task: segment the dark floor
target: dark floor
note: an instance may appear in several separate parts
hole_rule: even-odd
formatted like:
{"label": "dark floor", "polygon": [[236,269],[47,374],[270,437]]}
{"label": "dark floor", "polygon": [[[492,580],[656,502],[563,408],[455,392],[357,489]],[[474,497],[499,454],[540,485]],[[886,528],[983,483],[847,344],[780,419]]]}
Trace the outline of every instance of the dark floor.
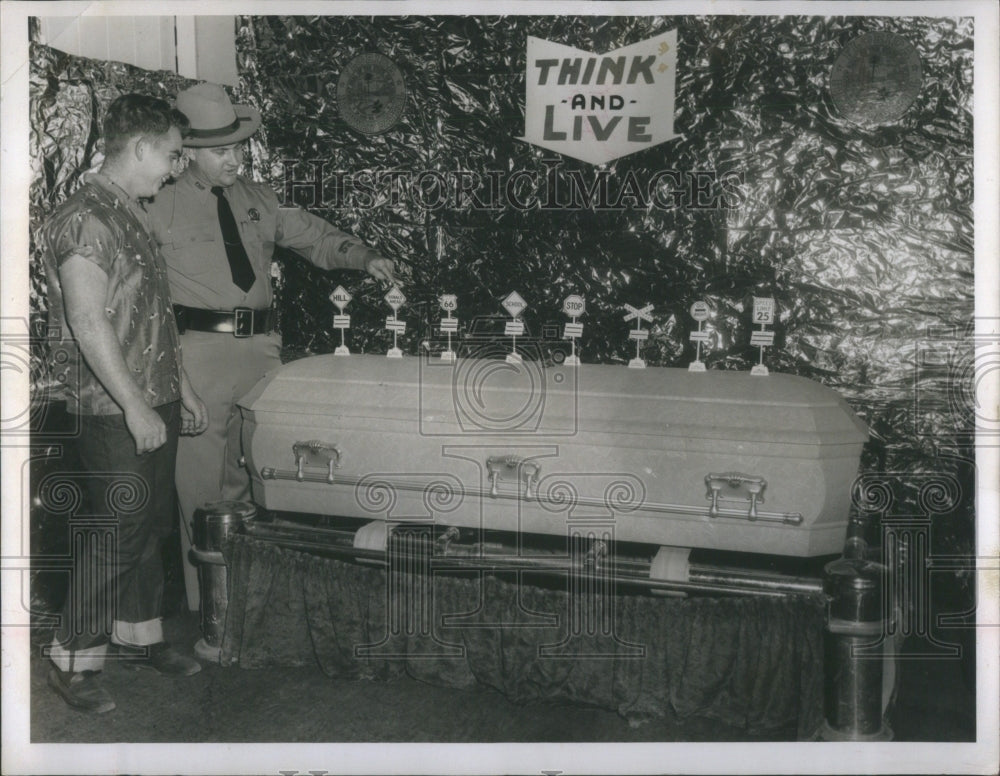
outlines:
{"label": "dark floor", "polygon": [[[33,742],[556,742],[794,741],[794,728],[756,737],[713,720],[664,718],[634,728],[612,711],[571,705],[533,704],[519,707],[492,690],[460,691],[428,685],[408,678],[384,682],[332,680],[313,667],[256,671],[206,664],[198,675],[175,680],[110,662],[103,680],[119,707],[106,715],[86,715],[70,709],[45,684],[46,661],[36,655],[31,664],[31,738]],[[956,659],[903,660],[896,703],[889,719],[897,741],[970,741],[975,739],[974,700]],[[187,650],[199,638],[197,616],[183,613],[166,620],[168,639]]]}

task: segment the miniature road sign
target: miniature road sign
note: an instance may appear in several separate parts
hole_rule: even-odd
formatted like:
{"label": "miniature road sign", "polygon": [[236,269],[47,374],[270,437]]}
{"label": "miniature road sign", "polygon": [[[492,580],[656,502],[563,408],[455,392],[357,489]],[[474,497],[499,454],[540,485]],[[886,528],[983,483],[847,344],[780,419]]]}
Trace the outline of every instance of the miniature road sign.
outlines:
{"label": "miniature road sign", "polygon": [[335,348],[334,354],[338,356],[346,356],[351,354],[346,345],[345,338],[345,330],[350,327],[350,316],[343,314],[344,309],[352,299],[351,294],[339,284],[330,295],[329,298],[336,306],[341,314],[335,314],[333,322],[334,328],[341,330],[341,342],[339,346]]}
{"label": "miniature road sign", "polygon": [[703,322],[710,316],[710,308],[706,302],[700,300],[693,303],[690,309],[690,313],[692,317],[698,324],[698,330],[690,333],[689,337],[691,341],[696,342],[696,360],[689,365],[688,371],[701,372],[707,371],[704,363],[701,359],[701,347],[702,343],[708,343],[710,334],[702,329]]}
{"label": "miniature road sign", "polygon": [[524,334],[524,322],[520,320],[515,319],[506,322],[505,327],[505,336],[518,336]]}
{"label": "miniature road sign", "polygon": [[637,308],[625,303],[625,307],[629,312],[624,317],[625,322],[636,318],[637,322],[637,325],[641,326],[641,320],[651,320],[651,313],[653,309],[653,304],[648,304],[642,308]]}
{"label": "miniature road sign", "polygon": [[406,301],[406,297],[397,286],[393,286],[384,296],[385,300],[393,310],[393,315],[386,318],[386,328],[393,332],[393,346],[387,353],[387,357],[394,358],[402,358],[402,352],[398,345],[397,336],[401,333],[405,333],[405,321],[401,321],[397,319],[396,314],[398,310]]}
{"label": "miniature road sign", "polygon": [[440,320],[440,330],[447,335],[447,349],[441,353],[440,357],[441,361],[452,362],[456,361],[456,355],[452,349],[451,336],[453,333],[457,333],[458,329],[459,320],[452,316],[452,312],[457,310],[458,305],[457,296],[453,294],[444,294],[439,297],[439,304],[441,308],[446,311],[447,317]]}
{"label": "miniature road sign", "polygon": [[629,304],[625,304],[625,308],[629,311],[624,317],[625,321],[636,319],[636,329],[630,331],[629,338],[636,340],[636,356],[627,364],[631,368],[646,368],[646,363],[640,356],[640,342],[648,340],[649,332],[642,330],[642,320],[651,321],[651,314],[653,310],[653,304],[648,304],[641,308],[637,308]]}
{"label": "miniature road sign", "polygon": [[329,298],[333,301],[340,311],[343,311],[346,306],[353,298],[349,292],[341,286],[338,285],[331,294]]}
{"label": "miniature road sign", "polygon": [[583,325],[577,322],[577,318],[585,313],[586,305],[584,297],[575,294],[567,296],[563,303],[562,312],[571,318],[571,322],[565,325],[563,339],[571,339],[571,354],[565,359],[563,363],[570,366],[578,366],[580,362],[575,350],[575,339],[583,334]]}
{"label": "miniature road sign", "polygon": [[764,348],[773,345],[774,332],[766,329],[766,325],[774,323],[775,303],[772,297],[753,297],[753,323],[761,325],[761,330],[753,332],[751,336],[751,345],[760,347],[759,363],[751,369],[751,375],[768,376],[768,370],[763,363]]}
{"label": "miniature road sign", "polygon": [[707,303],[703,301],[697,301],[690,307],[690,314],[695,321],[700,323],[708,319],[710,314],[710,310]]}
{"label": "miniature road sign", "polygon": [[563,302],[562,312],[566,315],[574,319],[584,314],[586,305],[584,297],[577,295],[569,295]]}
{"label": "miniature road sign", "polygon": [[753,297],[753,324],[758,324],[762,325],[769,324],[773,324],[774,318],[775,303],[773,298]]}
{"label": "miniature road sign", "polygon": [[502,305],[514,320],[506,323],[505,330],[505,334],[512,337],[512,348],[510,353],[506,357],[506,361],[513,364],[520,364],[523,360],[517,352],[516,339],[518,334],[523,332],[523,322],[517,320],[518,316],[527,308],[527,304],[523,298],[514,290],[503,300]]}
{"label": "miniature road sign", "polygon": [[517,318],[527,307],[527,303],[516,291],[512,292],[503,300],[502,305],[513,318]]}
{"label": "miniature road sign", "polygon": [[398,311],[399,308],[404,305],[406,301],[406,297],[397,286],[393,286],[384,296],[385,300],[394,311]]}

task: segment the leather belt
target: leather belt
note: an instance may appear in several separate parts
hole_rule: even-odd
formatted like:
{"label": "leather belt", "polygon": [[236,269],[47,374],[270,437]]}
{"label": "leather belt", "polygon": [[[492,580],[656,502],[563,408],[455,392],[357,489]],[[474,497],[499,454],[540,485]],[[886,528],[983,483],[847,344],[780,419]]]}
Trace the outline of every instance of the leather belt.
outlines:
{"label": "leather belt", "polygon": [[271,309],[257,310],[246,307],[238,307],[231,311],[214,311],[174,304],[173,308],[179,333],[183,334],[187,330],[206,332],[229,333],[238,338],[244,338],[259,334],[270,333],[274,327],[274,316]]}

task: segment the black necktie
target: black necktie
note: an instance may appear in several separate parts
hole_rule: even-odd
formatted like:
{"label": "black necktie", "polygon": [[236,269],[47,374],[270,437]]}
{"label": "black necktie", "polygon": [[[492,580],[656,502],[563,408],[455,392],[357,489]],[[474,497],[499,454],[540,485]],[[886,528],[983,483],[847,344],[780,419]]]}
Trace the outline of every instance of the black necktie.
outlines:
{"label": "black necktie", "polygon": [[211,190],[217,199],[217,211],[233,281],[244,292],[248,291],[254,283],[255,277],[250,261],[241,240],[237,224],[229,204],[224,196],[222,187],[212,187]]}

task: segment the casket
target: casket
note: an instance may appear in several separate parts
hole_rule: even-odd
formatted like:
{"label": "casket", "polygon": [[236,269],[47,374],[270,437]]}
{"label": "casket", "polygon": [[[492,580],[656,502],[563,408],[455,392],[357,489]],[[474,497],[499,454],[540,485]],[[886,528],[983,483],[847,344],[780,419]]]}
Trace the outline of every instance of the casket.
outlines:
{"label": "casket", "polygon": [[393,524],[418,523],[528,535],[564,536],[592,529],[617,541],[807,558],[841,552],[866,426],[835,391],[808,379],[788,375],[602,365],[556,366],[530,360],[460,359],[452,364],[435,357],[333,356],[307,357],[275,369],[241,400],[244,457],[252,476],[253,499],[268,510],[354,517]]}

